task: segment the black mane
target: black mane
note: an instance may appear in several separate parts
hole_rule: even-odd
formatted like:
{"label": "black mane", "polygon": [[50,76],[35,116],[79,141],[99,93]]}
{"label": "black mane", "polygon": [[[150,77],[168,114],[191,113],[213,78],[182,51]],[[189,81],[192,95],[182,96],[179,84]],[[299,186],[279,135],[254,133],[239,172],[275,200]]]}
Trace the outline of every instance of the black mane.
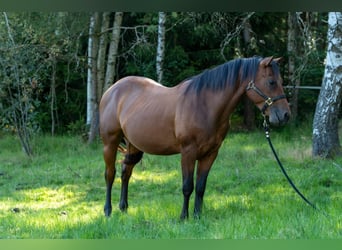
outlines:
{"label": "black mane", "polygon": [[[212,69],[206,70],[200,74],[192,77],[186,80],[190,81],[185,91],[186,94],[193,91],[198,94],[204,89],[215,91],[219,91],[224,89],[228,86],[230,87],[234,87],[238,79],[242,82],[248,80],[254,80],[259,64],[262,59],[261,57],[250,57],[252,58],[235,59],[227,62]],[[278,67],[275,67],[275,63],[273,61],[272,67],[275,74],[279,73]]]}

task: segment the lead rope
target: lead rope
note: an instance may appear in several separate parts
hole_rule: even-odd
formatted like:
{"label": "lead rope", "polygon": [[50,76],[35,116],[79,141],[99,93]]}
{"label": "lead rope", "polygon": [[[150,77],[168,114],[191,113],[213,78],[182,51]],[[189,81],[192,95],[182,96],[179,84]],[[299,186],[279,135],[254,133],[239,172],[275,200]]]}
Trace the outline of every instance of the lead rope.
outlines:
{"label": "lead rope", "polygon": [[[267,122],[265,114],[264,117],[264,121],[263,126],[265,131],[265,135],[267,140],[279,166],[281,170],[285,176],[287,180],[292,187],[301,198],[309,205],[314,209],[317,211],[320,211],[317,207],[304,196],[298,189],[292,181],[288,175],[279,158],[275,150],[271,141],[269,130],[269,126]],[[326,216],[327,216],[324,212],[323,214]]]}

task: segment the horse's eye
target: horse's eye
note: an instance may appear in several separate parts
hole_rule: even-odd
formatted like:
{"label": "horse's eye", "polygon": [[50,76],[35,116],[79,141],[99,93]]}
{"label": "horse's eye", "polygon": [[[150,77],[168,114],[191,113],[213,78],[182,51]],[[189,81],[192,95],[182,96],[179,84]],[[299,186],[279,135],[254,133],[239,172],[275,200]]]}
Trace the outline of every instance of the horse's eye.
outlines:
{"label": "horse's eye", "polygon": [[274,80],[270,80],[269,83],[270,86],[273,86],[277,84],[278,83]]}

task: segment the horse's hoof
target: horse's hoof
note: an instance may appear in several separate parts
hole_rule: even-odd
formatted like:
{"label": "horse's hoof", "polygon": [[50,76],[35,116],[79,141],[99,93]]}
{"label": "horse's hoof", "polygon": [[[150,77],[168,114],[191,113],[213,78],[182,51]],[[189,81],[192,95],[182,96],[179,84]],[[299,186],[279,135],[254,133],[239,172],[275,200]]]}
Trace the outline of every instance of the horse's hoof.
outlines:
{"label": "horse's hoof", "polygon": [[184,213],[183,212],[180,216],[180,220],[183,221],[184,221],[189,218],[188,214]]}
{"label": "horse's hoof", "polygon": [[110,216],[112,212],[112,207],[107,208],[106,206],[104,209],[104,213],[106,217],[110,217]]}
{"label": "horse's hoof", "polygon": [[194,219],[199,220],[201,216],[200,215],[199,213],[194,213]]}
{"label": "horse's hoof", "polygon": [[119,207],[122,212],[127,212],[128,207],[128,203],[124,202],[120,202]]}

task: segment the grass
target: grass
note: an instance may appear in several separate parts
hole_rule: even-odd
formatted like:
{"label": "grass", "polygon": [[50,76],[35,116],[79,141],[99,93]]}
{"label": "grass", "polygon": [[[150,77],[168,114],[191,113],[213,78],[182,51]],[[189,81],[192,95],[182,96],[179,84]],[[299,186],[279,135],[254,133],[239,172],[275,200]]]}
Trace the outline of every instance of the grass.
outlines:
{"label": "grass", "polygon": [[[296,129],[295,135],[289,127],[282,131],[272,131],[271,138],[288,173],[300,190],[328,216],[313,210],[297,196],[285,179],[275,161],[262,132],[244,133],[231,133],[224,142],[208,179],[202,216],[199,221],[191,217],[182,223],[179,218],[182,202],[180,160],[178,155],[168,157],[144,155],[143,161],[136,166],[131,179],[129,193],[129,208],[127,213],[121,213],[118,207],[120,183],[119,170],[113,188],[113,215],[109,218],[104,218],[103,209],[105,193],[104,172],[101,142],[89,147],[77,137],[63,136],[56,137],[40,136],[34,140],[36,155],[29,160],[23,153],[16,138],[9,135],[1,135],[0,143],[0,238],[67,239],[83,238],[100,239],[139,239],[144,238],[191,239],[342,239],[342,158],[331,160],[312,159],[311,154],[311,133],[309,129]],[[190,209],[193,209],[193,196]]]}

